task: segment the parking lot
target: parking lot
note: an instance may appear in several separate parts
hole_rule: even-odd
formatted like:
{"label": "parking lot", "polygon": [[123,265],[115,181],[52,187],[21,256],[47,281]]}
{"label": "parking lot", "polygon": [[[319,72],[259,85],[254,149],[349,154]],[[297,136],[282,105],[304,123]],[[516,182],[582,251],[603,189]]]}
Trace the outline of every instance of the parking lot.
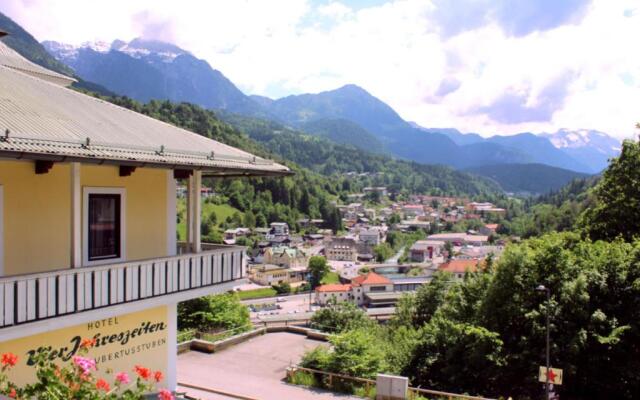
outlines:
{"label": "parking lot", "polygon": [[[261,400],[271,400],[294,399],[298,400],[357,399],[356,397],[290,385],[283,381],[287,366],[297,364],[305,351],[327,343],[307,339],[306,336],[285,332],[265,334],[217,353],[211,354],[196,352],[190,352],[179,355],[177,365],[179,383],[198,386]],[[208,396],[206,391],[196,391],[183,386],[180,390],[185,390],[204,400],[223,398],[213,394]]]}

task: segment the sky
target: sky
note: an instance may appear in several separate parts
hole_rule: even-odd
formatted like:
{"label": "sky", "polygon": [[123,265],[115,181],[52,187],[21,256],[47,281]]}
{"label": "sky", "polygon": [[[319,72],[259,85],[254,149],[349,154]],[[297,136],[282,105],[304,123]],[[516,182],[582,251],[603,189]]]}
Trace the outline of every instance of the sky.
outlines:
{"label": "sky", "polygon": [[279,98],[287,95],[331,90],[349,83],[357,84],[394,108],[404,119],[428,127],[454,127],[462,131],[485,135],[525,132],[552,132],[560,128],[600,130],[618,138],[629,138],[638,133],[634,126],[640,119],[640,53],[636,47],[640,32],[640,1],[636,0],[343,0],[212,0],[0,0],[0,9],[40,40],[53,40],[73,44],[95,41],[129,40],[138,37],[171,42],[208,61],[246,93]]}

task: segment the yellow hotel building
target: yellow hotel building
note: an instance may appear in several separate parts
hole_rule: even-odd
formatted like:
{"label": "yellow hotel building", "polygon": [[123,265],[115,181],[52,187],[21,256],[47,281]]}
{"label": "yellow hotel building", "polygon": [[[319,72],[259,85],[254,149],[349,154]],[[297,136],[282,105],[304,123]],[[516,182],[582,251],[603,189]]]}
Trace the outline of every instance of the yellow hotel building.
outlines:
{"label": "yellow hotel building", "polygon": [[[0,353],[11,351],[19,356],[19,364],[10,373],[10,378],[20,384],[34,378],[31,357],[43,348],[52,348],[61,360],[69,360],[76,351],[81,339],[94,337],[98,342],[89,355],[96,359],[101,370],[130,370],[136,364],[163,371],[170,389],[176,387],[176,304],[187,299],[227,291],[246,276],[245,248],[234,246],[204,246],[200,241],[200,198],[202,177],[279,176],[291,173],[286,167],[67,88],[74,80],[31,63],[0,42]],[[187,180],[187,243],[179,248],[176,239],[176,180]]]}

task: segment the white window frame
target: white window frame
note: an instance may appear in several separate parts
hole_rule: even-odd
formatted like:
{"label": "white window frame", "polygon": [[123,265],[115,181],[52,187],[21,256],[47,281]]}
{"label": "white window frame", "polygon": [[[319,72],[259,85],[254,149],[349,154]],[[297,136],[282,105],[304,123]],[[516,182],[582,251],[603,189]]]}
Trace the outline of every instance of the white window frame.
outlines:
{"label": "white window frame", "polygon": [[[82,252],[83,266],[92,266],[116,263],[126,261],[126,189],[117,187],[83,187],[83,194],[82,243]],[[111,258],[100,260],[89,261],[88,236],[88,220],[89,222],[88,212],[89,194],[115,194],[120,195],[121,202],[120,207],[120,257],[116,258]]]}

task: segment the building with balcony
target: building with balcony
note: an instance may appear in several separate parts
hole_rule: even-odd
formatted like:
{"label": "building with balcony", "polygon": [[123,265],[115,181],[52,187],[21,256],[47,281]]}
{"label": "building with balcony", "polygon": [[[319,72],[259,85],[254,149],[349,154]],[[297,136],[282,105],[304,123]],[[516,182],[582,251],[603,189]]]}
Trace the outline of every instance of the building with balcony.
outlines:
{"label": "building with balcony", "polygon": [[[48,347],[67,360],[76,352],[81,338],[95,338],[100,345],[91,349],[90,356],[98,361],[101,370],[130,371],[133,365],[142,364],[163,371],[172,390],[176,384],[176,303],[189,299],[227,291],[246,276],[245,248],[233,246],[208,246],[200,242],[202,177],[278,176],[291,173],[286,167],[176,127],[67,88],[72,79],[30,63],[0,41],[0,352],[11,351],[19,356],[19,363],[12,372],[12,380],[21,385],[35,378],[34,369],[29,364],[31,356]],[[178,182],[186,186],[187,210],[187,241],[179,250],[176,241],[176,202]]]}

